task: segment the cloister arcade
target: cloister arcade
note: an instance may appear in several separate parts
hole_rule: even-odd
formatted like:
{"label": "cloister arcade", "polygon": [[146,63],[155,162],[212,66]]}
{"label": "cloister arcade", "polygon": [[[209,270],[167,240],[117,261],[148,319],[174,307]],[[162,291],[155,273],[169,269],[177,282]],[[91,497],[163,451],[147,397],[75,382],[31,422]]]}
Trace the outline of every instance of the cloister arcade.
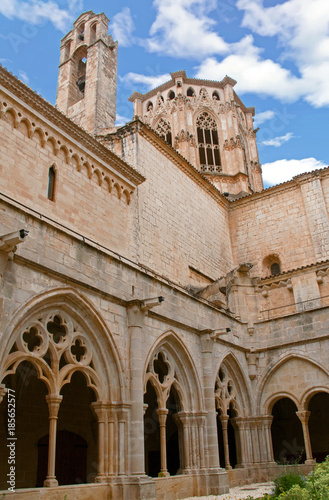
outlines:
{"label": "cloister arcade", "polygon": [[[1,343],[1,396],[5,400],[6,389],[15,390],[17,409],[17,488],[100,482],[112,476],[129,474],[129,402],[117,348],[103,321],[91,304],[72,291],[67,289],[49,292],[36,298],[15,314],[14,327],[6,330]],[[213,381],[213,411],[216,416],[218,447],[217,465],[223,469],[242,468],[258,464],[271,464],[288,462],[298,459],[310,464],[313,460],[322,461],[329,452],[329,444],[327,432],[329,421],[329,390],[325,382],[327,375],[321,367],[317,365],[319,386],[311,387],[307,380],[308,367],[315,364],[299,356],[289,354],[269,367],[258,385],[258,399],[251,396],[250,385],[236,356],[231,352],[222,358]],[[145,474],[151,477],[188,474],[210,467],[207,449],[208,420],[203,397],[202,378],[187,347],[175,331],[166,331],[145,356],[144,373],[144,442]],[[294,380],[290,376],[291,364],[302,363],[306,374],[303,382],[294,390]],[[0,406],[1,427],[5,426],[6,408],[3,401]],[[273,391],[279,380],[285,391]],[[1,463],[6,461],[6,450],[0,454]]]}

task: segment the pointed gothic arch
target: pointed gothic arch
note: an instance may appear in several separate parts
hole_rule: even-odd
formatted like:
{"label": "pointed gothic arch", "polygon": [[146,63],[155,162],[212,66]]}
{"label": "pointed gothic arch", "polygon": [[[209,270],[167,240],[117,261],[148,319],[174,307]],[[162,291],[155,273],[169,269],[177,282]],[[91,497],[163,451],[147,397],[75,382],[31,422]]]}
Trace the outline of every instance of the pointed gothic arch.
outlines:
{"label": "pointed gothic arch", "polygon": [[161,138],[171,146],[172,146],[172,128],[169,120],[166,116],[160,115],[162,116],[158,117],[153,127],[154,129]]}
{"label": "pointed gothic arch", "polygon": [[219,450],[219,456],[221,465],[227,469],[240,465],[246,461],[246,453],[243,436],[241,434],[244,429],[244,425],[243,418],[251,414],[251,406],[248,387],[240,364],[235,355],[231,353],[227,353],[221,361],[216,372],[216,378],[214,384],[214,394],[216,407],[218,411],[217,422],[217,426]]}
{"label": "pointed gothic arch", "polygon": [[[152,347],[146,360],[144,385],[146,397],[145,401],[148,406],[152,405],[154,417],[153,422],[153,433],[158,442],[157,452],[160,472],[167,474],[171,469],[186,473],[193,469],[204,465],[204,438],[203,433],[205,422],[205,415],[202,411],[202,397],[200,381],[190,353],[176,333],[172,331],[164,333]],[[172,466],[172,457],[179,455],[179,465]],[[148,456],[150,451],[146,442],[146,465],[149,461]],[[152,392],[157,401],[152,401],[149,396]],[[193,440],[194,446],[189,445]],[[148,412],[147,419],[151,418]],[[167,464],[167,453],[169,460]],[[170,454],[173,449],[174,453]]]}
{"label": "pointed gothic arch", "polygon": [[[72,412],[69,408],[71,404],[78,406],[82,404],[84,411],[77,412],[78,416],[88,413],[90,422],[94,419],[95,424],[99,427],[98,439],[95,443],[89,433],[89,442],[94,444],[93,458],[90,467],[94,467],[94,476],[98,473],[99,478],[104,477],[104,443],[107,435],[104,426],[106,411],[110,412],[108,418],[113,419],[114,428],[118,425],[110,406],[125,401],[123,377],[120,360],[110,334],[107,330],[102,319],[88,300],[70,288],[57,288],[34,297],[17,311],[10,326],[5,331],[0,343],[0,381],[3,395],[7,383],[10,390],[18,375],[23,381],[22,390],[23,394],[34,372],[36,381],[44,382],[49,415],[49,445],[47,451],[47,478],[44,477],[44,486],[58,486],[55,473],[56,443],[56,425],[67,427]],[[69,397],[65,396],[73,381],[79,380],[77,388]],[[82,393],[89,396],[84,397],[85,404],[79,398]],[[32,484],[23,484],[19,487],[36,486]],[[98,472],[92,464],[98,462]],[[25,419],[21,432],[28,423]],[[114,448],[110,452],[113,461]],[[32,442],[37,443],[40,436]],[[34,391],[32,399],[37,395]],[[74,474],[70,477],[74,481]]]}

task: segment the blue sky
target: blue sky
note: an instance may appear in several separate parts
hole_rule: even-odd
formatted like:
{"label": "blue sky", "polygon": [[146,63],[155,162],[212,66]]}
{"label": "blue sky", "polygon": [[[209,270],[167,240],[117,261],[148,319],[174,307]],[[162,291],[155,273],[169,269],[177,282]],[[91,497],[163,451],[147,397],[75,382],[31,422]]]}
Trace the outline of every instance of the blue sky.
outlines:
{"label": "blue sky", "polygon": [[73,21],[84,11],[105,12],[110,19],[109,31],[119,43],[117,123],[121,124],[132,119],[132,106],[127,100],[134,90],[145,92],[169,79],[169,72],[185,69],[188,76],[216,80],[222,80],[226,74],[237,80],[236,91],[245,104],[256,108],[255,126],[260,128],[257,134],[260,160],[263,165],[265,185],[278,184],[302,172],[329,165],[328,133],[329,105],[329,1],[324,0],[112,0],[0,0],[0,62],[12,72],[49,101],[55,103],[60,40],[70,29]]}

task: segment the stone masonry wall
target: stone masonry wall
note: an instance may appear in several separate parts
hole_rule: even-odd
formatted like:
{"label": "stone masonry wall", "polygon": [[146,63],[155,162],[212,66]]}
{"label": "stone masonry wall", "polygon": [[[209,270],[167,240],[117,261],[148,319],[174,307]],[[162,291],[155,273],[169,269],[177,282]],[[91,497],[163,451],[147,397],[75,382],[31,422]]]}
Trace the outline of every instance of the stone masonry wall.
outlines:
{"label": "stone masonry wall", "polygon": [[[215,280],[232,269],[231,243],[228,226],[227,203],[218,196],[218,201],[213,198],[202,184],[202,178],[198,183],[179,167],[179,158],[176,164],[162,152],[166,145],[158,145],[139,134],[126,137],[122,140],[125,161],[137,168],[146,178],[146,182],[138,187],[138,205],[136,206],[135,223],[138,245],[138,258],[140,262],[162,274],[184,285],[190,284],[200,288],[200,282],[190,277],[189,266]],[[205,277],[204,286],[210,283]]]}
{"label": "stone masonry wall", "polygon": [[[292,181],[288,184],[279,186],[261,194],[239,200],[233,203],[230,208],[230,227],[235,263],[244,262],[249,262],[253,263],[252,276],[265,276],[271,274],[269,269],[263,269],[263,261],[270,255],[278,255],[281,262],[281,271],[286,271],[315,262],[319,255],[315,251],[313,244],[314,239],[310,231],[309,221],[305,209],[303,195],[298,185]],[[315,227],[310,227],[313,232]]]}
{"label": "stone masonry wall", "polygon": [[[0,155],[1,191],[47,216],[104,245],[132,257],[135,251],[130,236],[132,232],[132,221],[131,214],[134,210],[135,199],[133,193],[134,187],[115,174],[115,170],[69,138],[61,131],[42,120],[28,109],[15,103],[6,95],[2,93],[2,116],[0,123],[2,143]],[[53,165],[56,173],[54,202],[47,198],[48,172]]]}

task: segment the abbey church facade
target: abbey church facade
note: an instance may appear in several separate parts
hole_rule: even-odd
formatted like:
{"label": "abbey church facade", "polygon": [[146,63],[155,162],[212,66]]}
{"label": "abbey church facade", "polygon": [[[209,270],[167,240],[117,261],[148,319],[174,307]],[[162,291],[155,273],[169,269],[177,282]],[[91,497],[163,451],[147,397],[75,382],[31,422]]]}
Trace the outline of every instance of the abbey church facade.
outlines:
{"label": "abbey church facade", "polygon": [[172,73],[170,81],[145,94],[134,92],[130,99],[134,106],[134,118],[124,126],[115,127],[117,79],[117,44],[108,33],[108,18],[90,11],[82,14],[62,41],[56,107],[52,106],[11,74],[0,67],[0,215],[0,402],[1,441],[0,460],[0,492],[13,499],[96,500],[175,499],[228,492],[230,486],[274,478],[280,471],[280,464],[298,459],[306,472],[329,453],[329,168],[301,175],[283,184],[264,190],[253,122],[254,108],[247,108],[234,91],[235,81],[227,76],[219,82],[188,78],[184,71]]}

